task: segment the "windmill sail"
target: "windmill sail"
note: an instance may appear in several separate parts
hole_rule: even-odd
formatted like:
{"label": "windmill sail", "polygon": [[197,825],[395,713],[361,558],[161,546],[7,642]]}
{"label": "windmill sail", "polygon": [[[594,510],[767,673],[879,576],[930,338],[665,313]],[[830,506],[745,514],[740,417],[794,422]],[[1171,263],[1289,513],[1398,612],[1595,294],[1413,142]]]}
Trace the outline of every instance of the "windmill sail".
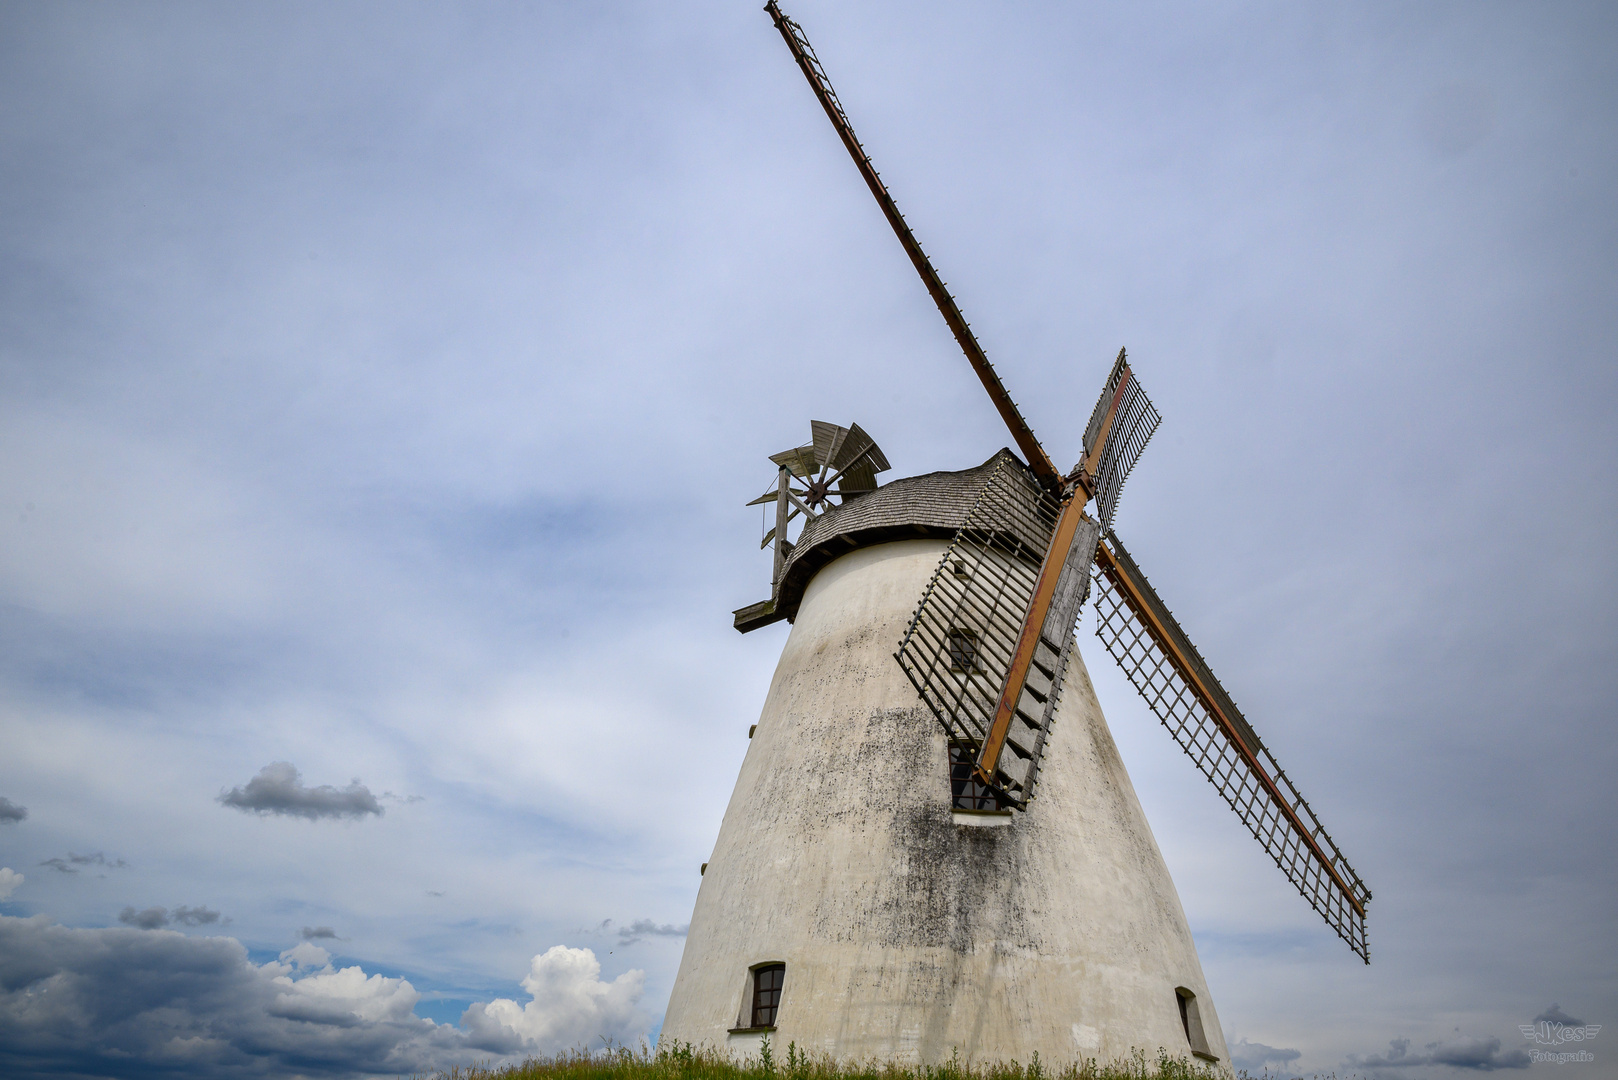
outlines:
{"label": "windmill sail", "polygon": [[[931,579],[895,657],[954,744],[969,747],[975,757],[989,738],[997,707],[1061,507],[1024,466],[1007,453],[985,484]],[[1077,560],[1070,559],[1043,624],[1020,695],[993,776],[993,786],[1002,805],[1024,809],[1032,795],[1073,642],[1072,627],[1088,591],[1088,567],[1100,528],[1087,518],[1070,550],[1081,552]]]}
{"label": "windmill sail", "polygon": [[1097,635],[1168,730],[1310,904],[1365,962],[1369,962],[1365,915],[1371,893],[1340,852],[1308,804],[1247,722],[1114,533],[1109,532],[1097,548]]}
{"label": "windmill sail", "polygon": [[1160,423],[1160,416],[1142,389],[1128,364],[1125,351],[1121,350],[1099,398],[1086,432],[1084,443],[1086,471],[1092,475],[1089,484],[1096,500],[1097,516],[1103,529],[1110,528],[1122,486],[1140,454]]}

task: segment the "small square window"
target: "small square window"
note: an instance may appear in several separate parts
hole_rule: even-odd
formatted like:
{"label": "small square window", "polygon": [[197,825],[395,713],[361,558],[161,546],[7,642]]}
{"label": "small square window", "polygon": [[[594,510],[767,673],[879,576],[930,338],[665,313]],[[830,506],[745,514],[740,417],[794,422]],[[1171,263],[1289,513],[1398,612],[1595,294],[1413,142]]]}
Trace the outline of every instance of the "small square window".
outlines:
{"label": "small square window", "polygon": [[973,748],[966,744],[952,744],[950,748],[950,772],[953,809],[999,811],[1003,808],[998,797],[993,790],[976,779],[974,774],[976,755]]}
{"label": "small square window", "polygon": [[978,661],[978,638],[976,633],[970,630],[952,627],[947,633],[947,647],[951,671],[968,673],[981,671]]}
{"label": "small square window", "polygon": [[772,964],[755,969],[753,975],[753,995],[750,1026],[754,1028],[769,1028],[775,1026],[784,980],[784,964]]}

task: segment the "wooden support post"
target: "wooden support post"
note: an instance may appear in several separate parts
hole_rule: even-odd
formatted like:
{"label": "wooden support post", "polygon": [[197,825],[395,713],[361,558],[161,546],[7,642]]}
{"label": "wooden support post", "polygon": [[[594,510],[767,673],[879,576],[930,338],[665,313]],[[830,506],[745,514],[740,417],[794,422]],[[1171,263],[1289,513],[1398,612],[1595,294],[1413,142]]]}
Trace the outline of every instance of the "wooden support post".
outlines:
{"label": "wooden support post", "polygon": [[779,590],[783,574],[786,555],[786,536],[789,513],[789,488],[791,473],[789,467],[781,466],[778,473],[777,516],[775,529],[774,566],[772,574],[772,600],[779,600]]}

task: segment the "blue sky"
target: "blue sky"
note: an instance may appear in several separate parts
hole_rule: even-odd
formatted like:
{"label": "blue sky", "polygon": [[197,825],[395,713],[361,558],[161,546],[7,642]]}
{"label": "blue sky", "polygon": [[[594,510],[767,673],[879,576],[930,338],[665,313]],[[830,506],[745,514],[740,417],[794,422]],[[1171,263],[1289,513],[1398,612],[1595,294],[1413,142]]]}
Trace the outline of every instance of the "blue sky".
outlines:
{"label": "blue sky", "polygon": [[[249,1033],[190,1073],[392,1072],[553,1043],[589,1022],[624,1037],[656,1029],[697,884],[786,627],[736,636],[728,612],[766,595],[769,566],[749,500],[773,478],[766,455],[804,440],[809,419],[860,422],[903,475],[979,464],[1008,438],[758,5],[57,5],[0,6],[0,794],[27,816],[0,822],[8,938],[90,1003],[204,954],[232,987],[184,1030]],[[1554,1005],[1594,1025],[1618,1015],[1614,894],[1615,500],[1615,18],[1602,5],[857,5],[808,0],[787,7],[809,32],[877,164],[1053,458],[1067,462],[1120,344],[1166,418],[1122,499],[1118,531],[1374,891],[1368,969],[1320,924],[1155,723],[1085,627],[1079,641],[1184,902],[1223,1022],[1252,1064],[1433,1078],[1519,1063],[1522,1025]],[[0,981],[0,1061],[15,1074],[113,1068],[74,1041],[70,1018],[23,1018],[15,972]],[[296,767],[301,790],[362,787],[380,810],[313,820],[221,804],[277,761]],[[337,1002],[368,1034],[293,1061],[283,1000]],[[505,1030],[431,1026],[498,998],[533,1007]],[[125,1075],[177,1068],[170,1049],[130,1043]],[[145,951],[127,967],[84,968],[98,940]],[[565,982],[598,1010],[572,1014],[544,994]],[[125,919],[160,906],[169,925],[138,931]]]}

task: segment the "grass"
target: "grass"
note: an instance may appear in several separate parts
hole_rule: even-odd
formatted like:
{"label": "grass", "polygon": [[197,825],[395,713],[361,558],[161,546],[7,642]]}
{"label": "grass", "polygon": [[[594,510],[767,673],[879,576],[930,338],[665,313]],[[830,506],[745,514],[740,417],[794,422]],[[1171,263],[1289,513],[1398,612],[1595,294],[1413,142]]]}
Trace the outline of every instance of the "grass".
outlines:
{"label": "grass", "polygon": [[1036,1053],[1026,1065],[1015,1061],[986,1064],[959,1061],[958,1054],[940,1065],[904,1065],[891,1062],[839,1062],[827,1057],[801,1053],[792,1042],[782,1060],[766,1040],[757,1057],[738,1062],[719,1051],[694,1048],[689,1044],[638,1051],[616,1046],[594,1054],[578,1051],[497,1068],[483,1066],[459,1067],[436,1074],[431,1080],[1206,1080],[1229,1075],[1206,1065],[1162,1053],[1151,1063],[1140,1050],[1128,1061],[1100,1064],[1093,1059],[1053,1067],[1043,1064]]}

